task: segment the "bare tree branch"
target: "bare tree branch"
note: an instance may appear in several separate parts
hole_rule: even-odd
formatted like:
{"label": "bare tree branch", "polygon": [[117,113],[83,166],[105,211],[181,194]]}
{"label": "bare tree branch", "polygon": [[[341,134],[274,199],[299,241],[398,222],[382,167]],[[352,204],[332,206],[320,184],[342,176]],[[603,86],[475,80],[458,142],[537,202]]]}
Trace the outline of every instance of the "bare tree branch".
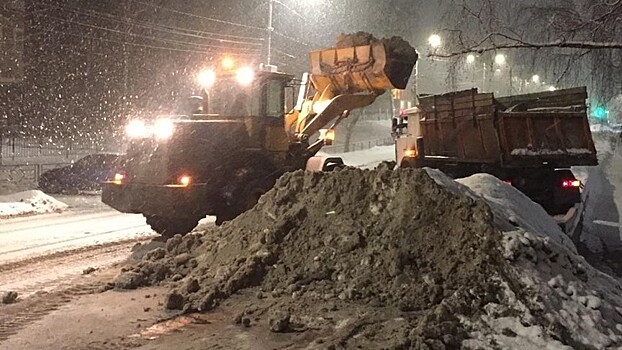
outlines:
{"label": "bare tree branch", "polygon": [[[574,41],[562,39],[550,42],[528,42],[517,38],[513,38],[501,33],[491,33],[481,40],[480,43],[474,46],[447,53],[435,52],[428,54],[429,57],[448,58],[471,53],[476,53],[480,54],[485,52],[496,51],[502,49],[522,49],[526,48],[530,49],[553,48],[565,48],[590,50],[607,49],[622,49],[622,42],[608,42],[586,41]],[[501,44],[496,44],[492,46],[480,47],[482,43],[494,37],[500,37],[513,41]]]}

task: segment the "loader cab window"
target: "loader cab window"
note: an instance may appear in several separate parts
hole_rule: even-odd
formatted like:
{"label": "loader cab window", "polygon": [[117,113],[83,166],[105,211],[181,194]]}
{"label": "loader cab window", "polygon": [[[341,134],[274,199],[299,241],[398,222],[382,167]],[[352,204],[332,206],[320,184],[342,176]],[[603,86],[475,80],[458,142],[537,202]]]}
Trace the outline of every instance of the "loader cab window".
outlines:
{"label": "loader cab window", "polygon": [[251,116],[252,104],[252,100],[250,95],[246,91],[242,90],[235,94],[235,96],[230,108],[228,115],[233,116],[239,116],[244,117]]}
{"label": "loader cab window", "polygon": [[266,102],[266,116],[278,118],[282,117],[285,112],[284,99],[284,82],[280,79],[268,80],[266,91],[267,97]]}
{"label": "loader cab window", "polygon": [[203,113],[217,115],[225,117],[237,117],[260,116],[262,103],[261,85],[257,84],[253,84],[249,86],[240,86],[234,79],[228,77],[217,81],[215,85],[208,90],[208,110]]}

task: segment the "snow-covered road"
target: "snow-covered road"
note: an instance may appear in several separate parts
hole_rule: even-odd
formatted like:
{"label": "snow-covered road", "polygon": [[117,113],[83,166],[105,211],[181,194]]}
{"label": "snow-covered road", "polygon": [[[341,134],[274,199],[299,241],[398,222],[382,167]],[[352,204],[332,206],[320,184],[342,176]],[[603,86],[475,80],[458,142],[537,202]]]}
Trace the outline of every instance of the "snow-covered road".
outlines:
{"label": "snow-covered road", "polygon": [[599,167],[578,167],[572,170],[585,182],[584,196],[587,198],[584,216],[584,229],[581,240],[589,250],[594,252],[611,251],[622,251],[622,229],[621,225],[622,211],[622,148],[619,137],[613,140],[609,135],[593,134],[594,140],[599,154]]}
{"label": "snow-covered road", "polygon": [[[88,268],[103,268],[125,260],[130,256],[133,247],[138,243],[146,243],[159,236],[149,228],[142,215],[120,213],[102,204],[99,196],[59,196],[55,198],[68,205],[67,211],[60,213],[54,213],[8,219],[0,219],[0,293],[9,290],[18,292],[22,298],[38,291],[51,291],[71,284],[82,275],[83,271]],[[201,221],[199,225],[213,225],[214,217],[207,217]]]}
{"label": "snow-covered road", "polygon": [[64,212],[21,217],[8,219],[0,219],[0,291],[17,291],[23,298],[37,291],[51,291],[63,285],[70,284],[72,280],[79,277],[85,269],[106,267],[126,259],[135,243],[146,241],[157,236],[146,223],[143,216],[119,213],[102,204],[98,195],[82,196],[59,196],[55,198],[69,206]]}
{"label": "snow-covered road", "polygon": [[5,220],[0,224],[0,265],[37,256],[94,245],[108,243],[120,240],[153,236],[153,233],[141,215],[122,214],[111,210],[81,211],[49,214]]}

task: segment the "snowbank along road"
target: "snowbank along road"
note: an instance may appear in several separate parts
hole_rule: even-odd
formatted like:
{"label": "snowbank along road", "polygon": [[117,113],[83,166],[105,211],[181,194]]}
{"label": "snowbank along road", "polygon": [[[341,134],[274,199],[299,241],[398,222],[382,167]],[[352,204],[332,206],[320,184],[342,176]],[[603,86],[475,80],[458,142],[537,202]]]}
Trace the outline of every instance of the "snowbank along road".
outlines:
{"label": "snowbank along road", "polygon": [[87,267],[97,268],[110,265],[127,258],[131,248],[135,243],[156,237],[141,215],[121,214],[102,205],[97,196],[60,196],[60,200],[68,204],[68,210],[62,213],[55,213],[0,220],[0,272],[0,291],[15,291],[24,297],[37,291],[49,291],[63,284],[71,283],[72,276],[80,275]]}

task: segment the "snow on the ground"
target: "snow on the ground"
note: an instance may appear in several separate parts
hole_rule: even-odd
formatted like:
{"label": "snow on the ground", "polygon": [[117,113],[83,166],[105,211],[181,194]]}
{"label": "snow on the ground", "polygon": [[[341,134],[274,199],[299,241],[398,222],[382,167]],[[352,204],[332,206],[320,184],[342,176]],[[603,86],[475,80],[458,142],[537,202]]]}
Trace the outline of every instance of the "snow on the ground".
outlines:
{"label": "snow on the ground", "polygon": [[69,206],[38,190],[31,190],[7,195],[0,196],[0,219],[4,219],[13,217],[54,212],[59,212],[64,210]]}
{"label": "snow on the ground", "polygon": [[576,249],[574,245],[568,237],[560,228],[554,220],[540,205],[535,203],[527,196],[512,186],[501,181],[492,175],[486,174],[476,174],[466,178],[455,180],[466,186],[487,201],[496,217],[503,217],[508,219],[511,225],[520,227],[526,231],[540,233],[554,240],[559,244],[576,253]]}
{"label": "snow on the ground", "polygon": [[599,165],[595,167],[589,167],[581,166],[572,168],[573,173],[584,183],[583,195],[586,205],[584,219],[583,232],[581,236],[581,243],[592,252],[613,251],[622,249],[622,228],[600,224],[603,222],[619,223],[622,216],[622,174],[619,170],[622,165],[622,139],[610,133],[602,132],[592,132],[593,138],[599,161]]}
{"label": "snow on the ground", "polygon": [[[516,189],[487,174],[477,174],[467,178],[454,181],[437,170],[427,169],[428,173],[440,184],[456,192],[485,200],[491,207],[495,221],[503,233],[502,246],[504,257],[511,262],[513,271],[507,271],[508,281],[520,281],[520,285],[509,285],[506,280],[502,284],[505,294],[505,300],[487,305],[481,318],[475,321],[463,320],[467,324],[480,331],[471,333],[472,338],[463,343],[464,348],[482,348],[559,349],[590,348],[599,349],[622,345],[622,285],[620,281],[593,268],[576,251],[575,247],[540,206],[534,203]],[[550,334],[563,335],[561,341]]]}
{"label": "snow on the ground", "polygon": [[601,124],[590,124],[590,129],[592,133],[598,132],[619,133],[621,130],[620,126],[616,125],[617,126],[613,126]]}

